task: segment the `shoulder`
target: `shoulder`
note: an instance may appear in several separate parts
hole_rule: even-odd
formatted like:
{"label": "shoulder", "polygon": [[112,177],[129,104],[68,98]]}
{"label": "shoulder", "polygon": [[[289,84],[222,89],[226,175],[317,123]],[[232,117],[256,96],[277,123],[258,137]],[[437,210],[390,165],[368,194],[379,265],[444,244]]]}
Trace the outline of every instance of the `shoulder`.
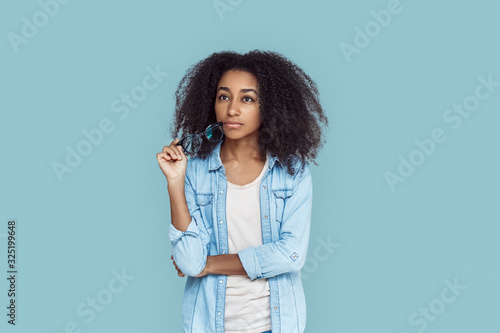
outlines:
{"label": "shoulder", "polygon": [[[307,176],[310,176],[310,171],[309,164],[305,161],[300,160],[295,154],[292,154],[292,166],[294,170],[294,176],[290,175],[294,180],[295,181],[299,180],[299,181],[303,178]],[[287,172],[287,168],[283,167],[284,172]]]}
{"label": "shoulder", "polygon": [[199,170],[204,170],[208,171],[208,157],[207,159],[203,159],[199,157],[191,157],[193,158],[189,158],[187,162],[186,173],[191,172],[195,172]]}
{"label": "shoulder", "polygon": [[294,175],[287,175],[291,178],[292,188],[292,194],[299,193],[306,196],[312,193],[312,179],[310,170],[309,165],[307,162],[301,160],[294,155],[294,163],[293,161]]}
{"label": "shoulder", "polygon": [[304,162],[298,158],[294,155],[292,155],[291,164],[294,174],[290,174],[286,165],[285,165],[280,162],[276,163],[273,169],[275,169],[273,173],[273,181],[277,188],[282,188],[287,189],[291,192],[295,193],[299,187],[303,188],[308,187],[308,183],[312,183],[310,169],[308,163]]}

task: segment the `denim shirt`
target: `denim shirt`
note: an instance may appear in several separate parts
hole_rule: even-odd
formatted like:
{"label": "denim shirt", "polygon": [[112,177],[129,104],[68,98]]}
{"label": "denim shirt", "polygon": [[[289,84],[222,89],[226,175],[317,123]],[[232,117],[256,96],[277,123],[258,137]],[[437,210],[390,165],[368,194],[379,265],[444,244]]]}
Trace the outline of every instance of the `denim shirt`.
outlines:
{"label": "denim shirt", "polygon": [[[306,306],[300,271],[306,259],[308,246],[312,205],[312,179],[308,164],[303,165],[297,158],[294,165],[295,176],[289,175],[278,159],[268,153],[268,169],[264,172],[259,191],[263,245],[246,248],[237,254],[250,280],[261,279],[268,279],[270,291],[270,310],[273,333],[304,332],[306,319]],[[198,157],[188,159],[185,181],[185,193],[191,219],[186,231],[180,231],[170,224],[169,233],[174,260],[179,269],[187,276],[182,307],[184,332],[224,333],[224,318],[226,275],[211,274],[201,277],[195,277],[204,269],[208,255],[229,254],[226,213],[227,177],[220,156],[221,140],[205,160]]]}

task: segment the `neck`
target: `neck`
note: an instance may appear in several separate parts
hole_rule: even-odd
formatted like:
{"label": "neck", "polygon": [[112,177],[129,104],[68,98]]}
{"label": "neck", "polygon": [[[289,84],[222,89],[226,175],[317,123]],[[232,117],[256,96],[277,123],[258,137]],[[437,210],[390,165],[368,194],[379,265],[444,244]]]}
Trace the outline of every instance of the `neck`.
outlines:
{"label": "neck", "polygon": [[220,154],[221,159],[223,163],[234,162],[240,164],[244,164],[250,162],[260,161],[261,162],[266,160],[262,158],[258,145],[258,141],[256,139],[252,140],[247,140],[243,139],[233,140],[226,137],[221,145]]}

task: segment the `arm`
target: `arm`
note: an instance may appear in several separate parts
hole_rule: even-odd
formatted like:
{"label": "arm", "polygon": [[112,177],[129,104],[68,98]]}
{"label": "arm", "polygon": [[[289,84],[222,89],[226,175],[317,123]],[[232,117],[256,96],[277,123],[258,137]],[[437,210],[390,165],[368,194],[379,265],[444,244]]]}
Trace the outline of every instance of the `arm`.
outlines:
{"label": "arm", "polygon": [[238,254],[224,254],[222,255],[208,256],[206,268],[202,274],[206,275],[207,274],[235,275],[247,275],[247,274],[239,258]]}
{"label": "arm", "polygon": [[278,242],[267,243],[257,247],[250,247],[243,250],[238,253],[239,258],[244,268],[251,280],[272,277],[286,272],[299,271],[303,266],[306,259],[308,246],[312,207],[312,197],[313,191],[311,174],[308,166],[306,164],[305,169],[302,173],[297,174],[293,182],[292,195],[286,201],[283,213],[283,219]]}
{"label": "arm", "polygon": [[203,223],[199,207],[196,203],[195,195],[187,171],[183,183],[173,183],[168,185],[171,209],[171,224],[169,230],[169,235],[171,242],[173,257],[178,268],[187,275],[192,276],[197,276],[203,269],[206,265],[208,249],[207,250],[208,236]]}
{"label": "arm", "polygon": [[[246,271],[245,271],[237,254],[226,254],[222,255],[208,256],[205,268],[203,269],[201,273],[194,277],[202,277],[209,274],[234,275],[247,275]],[[177,272],[180,277],[184,277],[185,275],[177,266],[173,256],[171,256],[172,261],[173,259],[173,264]]]}
{"label": "arm", "polygon": [[209,274],[236,275],[248,275],[252,280],[266,278],[291,271],[301,270],[305,262],[308,245],[312,203],[312,180],[308,167],[294,183],[294,192],[286,203],[280,237],[277,242],[265,244],[257,247],[251,247],[243,250],[236,254],[228,254],[211,256],[207,257],[206,266],[197,277]]}
{"label": "arm", "polygon": [[248,275],[252,280],[270,277],[287,272],[300,270],[303,266],[306,259],[309,237],[312,203],[312,180],[309,168],[306,166],[305,171],[294,180],[292,196],[288,198],[285,206],[280,235],[280,239],[276,242],[248,248],[241,251],[237,254],[229,254],[210,256],[205,257],[205,267],[192,276],[200,277],[209,274],[236,275]]}
{"label": "arm", "polygon": [[191,218],[185,195],[185,181],[180,181],[175,183],[168,183],[167,187],[169,195],[170,200],[171,220],[172,225],[178,230],[184,232],[186,231],[191,221]]}

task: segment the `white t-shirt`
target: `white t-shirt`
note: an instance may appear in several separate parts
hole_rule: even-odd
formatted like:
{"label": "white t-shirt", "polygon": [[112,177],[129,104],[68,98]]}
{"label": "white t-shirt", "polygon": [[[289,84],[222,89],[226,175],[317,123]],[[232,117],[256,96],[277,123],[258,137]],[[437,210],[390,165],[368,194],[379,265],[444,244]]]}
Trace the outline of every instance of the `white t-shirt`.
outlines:
{"label": "white t-shirt", "polygon": [[[260,333],[271,329],[270,304],[270,291],[267,279],[257,279],[252,281],[248,276],[238,275],[227,275],[225,306],[225,332]],[[259,176],[249,184],[239,185],[227,182],[226,216],[227,220],[229,253],[237,253],[245,248],[262,245],[262,239],[260,209],[260,184],[264,174],[268,167],[268,157],[266,153],[266,162]]]}

